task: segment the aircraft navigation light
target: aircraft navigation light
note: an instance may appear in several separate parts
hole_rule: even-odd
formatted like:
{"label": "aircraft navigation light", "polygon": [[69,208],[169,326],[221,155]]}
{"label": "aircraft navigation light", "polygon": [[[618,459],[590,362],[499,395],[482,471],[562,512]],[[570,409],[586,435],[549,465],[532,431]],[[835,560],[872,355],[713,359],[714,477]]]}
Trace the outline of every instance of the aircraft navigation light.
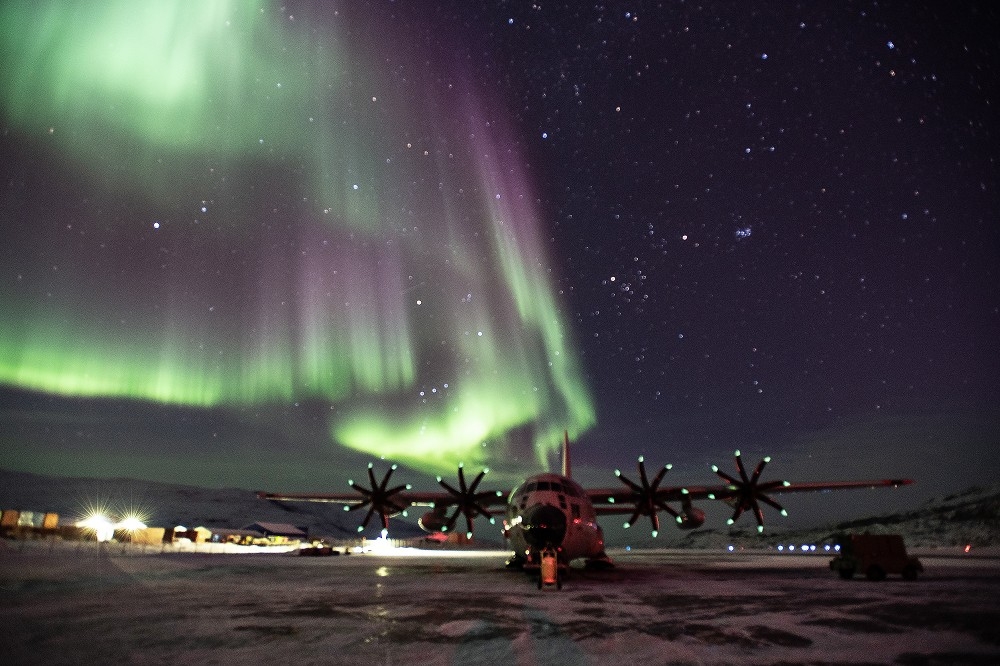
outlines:
{"label": "aircraft navigation light", "polygon": [[652,533],[652,537],[655,538],[658,536],[658,532],[657,530],[653,530]]}
{"label": "aircraft navigation light", "polygon": [[762,533],[764,528],[763,525],[758,524],[757,527],[757,529],[758,533]]}
{"label": "aircraft navigation light", "polygon": [[712,463],[711,468],[714,473],[716,473],[719,471],[719,467],[717,465],[713,464]]}

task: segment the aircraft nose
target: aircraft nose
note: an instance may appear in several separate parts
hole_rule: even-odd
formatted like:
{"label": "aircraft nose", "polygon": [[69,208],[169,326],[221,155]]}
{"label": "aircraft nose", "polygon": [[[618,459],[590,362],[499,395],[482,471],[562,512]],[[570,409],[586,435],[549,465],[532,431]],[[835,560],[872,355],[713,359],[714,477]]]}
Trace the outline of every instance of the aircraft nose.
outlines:
{"label": "aircraft nose", "polygon": [[555,506],[547,505],[536,505],[527,509],[524,514],[524,537],[528,544],[535,548],[540,549],[550,545],[555,546],[561,545],[565,535],[567,526],[565,513]]}

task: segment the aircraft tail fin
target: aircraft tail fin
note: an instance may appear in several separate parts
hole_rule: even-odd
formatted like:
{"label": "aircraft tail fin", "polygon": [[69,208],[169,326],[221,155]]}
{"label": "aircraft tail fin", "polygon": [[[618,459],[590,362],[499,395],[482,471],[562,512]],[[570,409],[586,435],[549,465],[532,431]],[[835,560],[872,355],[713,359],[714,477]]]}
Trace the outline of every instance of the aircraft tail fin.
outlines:
{"label": "aircraft tail fin", "polygon": [[569,447],[568,431],[564,431],[564,439],[562,447],[562,474],[564,477],[571,478],[571,467]]}

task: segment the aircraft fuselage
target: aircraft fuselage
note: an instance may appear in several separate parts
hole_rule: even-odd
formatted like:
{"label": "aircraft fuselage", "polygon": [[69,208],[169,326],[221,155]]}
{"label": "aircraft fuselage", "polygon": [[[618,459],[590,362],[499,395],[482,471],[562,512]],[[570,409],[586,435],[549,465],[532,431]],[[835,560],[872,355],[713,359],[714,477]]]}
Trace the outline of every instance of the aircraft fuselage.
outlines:
{"label": "aircraft fuselage", "polygon": [[529,477],[512,490],[508,498],[506,517],[504,521],[504,535],[509,541],[517,559],[523,558],[526,567],[537,566],[539,553],[546,547],[557,548],[560,565],[564,566],[576,558],[605,559],[603,533],[596,519],[596,512],[592,502],[582,487],[570,478],[556,474],[546,473]]}

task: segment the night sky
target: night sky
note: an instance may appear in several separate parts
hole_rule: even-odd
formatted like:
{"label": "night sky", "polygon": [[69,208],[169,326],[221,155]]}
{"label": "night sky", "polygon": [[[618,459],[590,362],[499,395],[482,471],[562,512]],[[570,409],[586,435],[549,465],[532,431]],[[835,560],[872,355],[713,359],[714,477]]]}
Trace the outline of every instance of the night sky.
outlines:
{"label": "night sky", "polygon": [[913,476],[922,488],[913,498],[995,480],[1000,362],[1000,211],[997,126],[1000,78],[1000,12],[989,3],[754,3],[306,2],[220,2],[203,3],[5,4],[2,8],[2,181],[0,269],[0,465],[46,474],[124,476],[286,490],[338,490],[372,457],[383,455],[425,473],[445,473],[460,462],[494,467],[500,484],[551,461],[564,428],[570,431],[582,480],[606,486],[641,453],[654,465],[674,461],[676,480],[711,483],[708,466],[740,447],[750,459],[770,452],[790,480]]}

